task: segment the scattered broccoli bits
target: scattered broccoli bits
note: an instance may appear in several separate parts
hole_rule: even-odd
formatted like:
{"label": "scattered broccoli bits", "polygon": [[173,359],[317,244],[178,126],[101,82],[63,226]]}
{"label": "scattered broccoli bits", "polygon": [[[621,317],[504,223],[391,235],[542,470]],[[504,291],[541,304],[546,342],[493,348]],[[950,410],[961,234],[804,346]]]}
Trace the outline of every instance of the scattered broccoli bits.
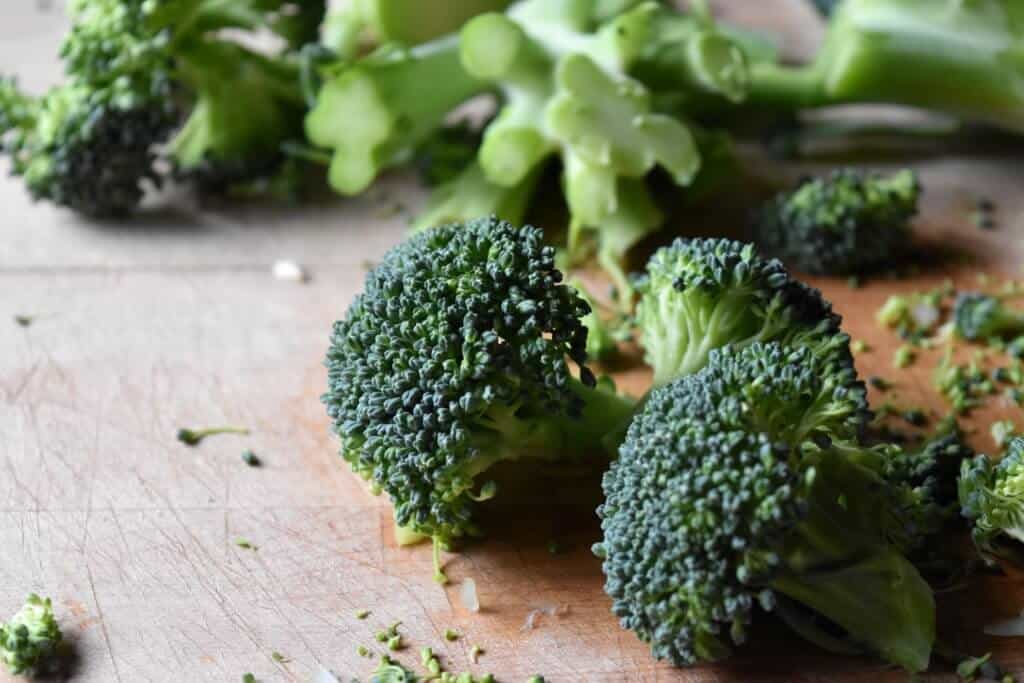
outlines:
{"label": "scattered broccoli bits", "polygon": [[807,179],[792,192],[780,194],[760,209],[753,221],[754,239],[766,252],[778,257],[799,270],[814,274],[842,276],[864,274],[892,265],[909,246],[911,236],[909,222],[916,215],[920,186],[914,173],[907,169],[888,175],[841,168],[825,178]]}
{"label": "scattered broccoli bits", "polygon": [[13,675],[41,669],[49,658],[54,658],[63,636],[53,614],[51,600],[42,598],[35,594],[29,594],[24,606],[6,623],[0,625],[0,659]]}
{"label": "scattered broccoli bits", "polygon": [[176,436],[177,440],[188,446],[198,446],[206,437],[219,434],[232,434],[247,435],[250,433],[247,428],[235,426],[225,426],[223,427],[217,427],[201,429],[193,429],[183,428],[178,431]]}

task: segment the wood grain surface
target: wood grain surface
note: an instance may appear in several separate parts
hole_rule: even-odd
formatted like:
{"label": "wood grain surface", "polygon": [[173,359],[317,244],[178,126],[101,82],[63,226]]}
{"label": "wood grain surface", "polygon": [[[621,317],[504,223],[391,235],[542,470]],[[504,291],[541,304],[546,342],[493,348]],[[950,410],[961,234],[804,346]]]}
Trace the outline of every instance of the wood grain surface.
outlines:
{"label": "wood grain surface", "polygon": [[[14,612],[30,590],[50,596],[75,653],[74,681],[237,681],[250,670],[261,681],[307,681],[322,666],[346,682],[375,666],[355,653],[359,644],[374,646],[373,632],[399,619],[409,648],[399,658],[416,663],[420,646],[432,646],[450,670],[493,671],[502,681],[516,682],[540,672],[553,682],[902,681],[907,677],[868,660],[823,655],[767,620],[759,626],[752,647],[727,665],[678,671],[652,661],[645,646],[617,626],[603,592],[599,563],[588,551],[597,527],[587,503],[503,506],[490,513],[493,538],[444,557],[452,583],[444,588],[431,581],[430,547],[396,548],[386,501],[373,497],[340,461],[319,398],[326,381],[321,362],[330,325],[360,289],[365,266],[404,236],[407,213],[422,203],[422,193],[408,177],[393,174],[365,197],[308,207],[223,207],[170,196],[131,225],[95,226],[49,206],[31,205],[18,181],[0,179],[0,540],[0,616]],[[909,280],[871,282],[854,291],[842,281],[814,279],[845,316],[848,331],[874,348],[856,359],[863,374],[890,374],[896,338],[873,323],[874,311],[890,292],[926,287],[950,275],[971,286],[978,268],[1019,275],[1024,233],[1024,174],[1018,157],[999,149],[966,155],[920,154],[888,160],[917,167],[928,189],[918,227],[924,255],[967,250],[975,263],[942,263]],[[1018,640],[985,637],[981,628],[1024,608],[1024,589],[1013,577],[983,576],[939,598],[942,638],[954,647],[976,653],[993,650],[1003,666],[1024,673],[1024,649]],[[4,9],[0,28],[0,65],[40,88],[58,74],[52,53],[63,28],[58,11],[25,1]],[[732,17],[783,30],[790,48],[805,51],[815,38],[799,1],[743,3],[718,3]],[[929,384],[933,357],[925,355],[897,381],[899,401],[945,411]],[[251,436],[218,436],[190,449],[174,440],[177,428],[226,423],[248,426]],[[736,213],[710,211],[677,219],[670,228],[683,235],[732,229]],[[978,193],[997,199],[998,230],[980,233],[967,219]],[[273,280],[271,262],[290,257],[307,266],[313,279],[304,285]],[[757,177],[779,181],[819,167],[783,166],[751,154]],[[626,390],[639,395],[646,387],[647,373],[635,367],[611,368]],[[977,447],[988,449],[987,423],[1011,410],[999,405],[974,417]],[[467,611],[458,591],[467,577],[475,580],[483,609]],[[239,458],[242,449],[253,448],[265,466],[251,469]],[[523,629],[530,613],[537,608],[556,612]],[[478,666],[468,662],[474,644],[485,648]],[[566,544],[566,553],[548,554],[552,537]],[[14,315],[38,316],[28,328],[14,324]],[[928,680],[956,680],[942,665]],[[448,627],[464,635],[454,643],[442,638]],[[373,610],[365,622],[356,618],[359,609]]]}

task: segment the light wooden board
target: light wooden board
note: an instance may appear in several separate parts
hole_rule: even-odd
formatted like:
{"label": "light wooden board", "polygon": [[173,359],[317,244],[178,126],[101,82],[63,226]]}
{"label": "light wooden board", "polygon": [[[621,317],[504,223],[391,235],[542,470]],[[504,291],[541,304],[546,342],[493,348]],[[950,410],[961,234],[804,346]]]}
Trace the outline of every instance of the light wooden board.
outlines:
{"label": "light wooden board", "polygon": [[[399,619],[410,648],[401,657],[413,663],[421,646],[432,645],[452,671],[466,669],[472,644],[486,648],[476,672],[492,671],[510,683],[541,672],[551,681],[902,681],[906,677],[868,660],[824,655],[766,623],[748,652],[726,665],[678,672],[652,661],[645,647],[611,617],[598,562],[587,549],[596,536],[593,517],[577,507],[503,508],[493,525],[496,537],[445,557],[453,584],[445,589],[432,582],[429,547],[396,548],[386,501],[372,497],[339,460],[319,398],[326,382],[321,364],[329,328],[361,286],[364,261],[376,259],[405,233],[404,215],[385,215],[397,199],[412,210],[423,197],[408,178],[391,176],[367,198],[298,208],[191,206],[179,203],[124,227],[94,226],[49,207],[31,205],[16,181],[0,181],[0,499],[0,616],[14,611],[30,589],[49,595],[77,655],[76,681],[236,681],[249,670],[261,681],[306,681],[322,665],[346,681],[374,668],[355,653],[380,627]],[[968,248],[982,266],[1017,272],[1024,233],[1024,173],[1014,158],[914,158],[929,189],[918,229],[926,243]],[[980,652],[995,649],[1001,662],[1024,672],[1024,649],[1014,640],[986,638],[981,627],[1024,608],[1024,590],[1010,577],[984,577],[939,602],[944,639],[960,649]],[[877,329],[873,310],[893,291],[925,287],[947,275],[946,270],[899,282],[874,282],[856,291],[837,281],[816,280],[846,317],[850,334],[869,341],[876,350],[857,359],[862,372],[888,374],[896,338]],[[0,27],[0,65],[16,64],[41,85],[56,72],[47,57],[60,33],[53,15],[37,15],[31,5]],[[900,400],[941,409],[928,380],[932,359],[924,356],[897,386]],[[177,428],[236,422],[253,429],[250,437],[222,436],[189,450],[173,439]],[[971,199],[982,192],[999,200],[999,231],[980,233],[967,222]],[[268,269],[277,258],[294,258],[309,267],[313,280],[304,285],[274,281]],[[672,226],[683,235],[729,227],[711,212]],[[466,577],[475,579],[484,609],[477,615],[462,608],[458,588]],[[646,386],[646,372],[633,368],[617,373],[623,387],[639,395]],[[760,175],[795,177],[804,169],[755,160]],[[568,611],[522,630],[531,609],[557,607]],[[247,468],[239,458],[250,447],[266,462],[262,469]],[[976,266],[949,266],[961,283],[971,283]],[[18,313],[40,316],[28,329],[11,322]],[[562,556],[546,552],[552,536],[569,546]],[[443,641],[446,627],[465,634],[456,644]],[[982,426],[1008,407],[976,416]],[[248,551],[235,545],[242,537],[259,547]],[[365,622],[354,617],[362,607],[374,612]],[[991,448],[982,429],[977,446]]]}

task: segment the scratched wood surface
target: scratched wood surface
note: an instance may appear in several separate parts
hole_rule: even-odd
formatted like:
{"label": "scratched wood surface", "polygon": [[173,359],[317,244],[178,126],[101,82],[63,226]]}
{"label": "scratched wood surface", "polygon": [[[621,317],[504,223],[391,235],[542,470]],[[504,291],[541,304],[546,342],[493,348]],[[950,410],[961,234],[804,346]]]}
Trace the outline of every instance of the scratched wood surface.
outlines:
{"label": "scratched wood surface", "polygon": [[[321,363],[329,327],[360,288],[364,262],[376,259],[405,233],[405,214],[382,211],[398,202],[413,211],[423,196],[407,178],[394,176],[364,198],[299,208],[195,206],[188,198],[171,198],[129,226],[96,226],[27,200],[17,181],[0,180],[0,600],[0,615],[12,613],[31,589],[53,597],[58,617],[75,650],[74,681],[235,681],[251,670],[260,681],[307,681],[322,665],[345,682],[374,668],[355,652],[382,626],[401,619],[408,648],[401,658],[414,663],[420,646],[433,646],[450,670],[491,671],[510,683],[541,672],[551,681],[899,681],[907,678],[865,659],[832,657],[815,651],[766,620],[748,652],[727,665],[676,672],[651,660],[645,647],[616,624],[603,593],[599,564],[588,552],[597,527],[587,505],[504,506],[490,514],[494,537],[445,558],[452,585],[433,584],[429,547],[396,548],[386,501],[375,498],[342,465],[318,399],[325,381]],[[991,150],[970,156],[915,155],[911,160],[929,188],[918,227],[924,250],[954,247],[971,252],[978,263],[927,270],[913,280],[873,282],[854,292],[841,281],[816,280],[846,317],[848,330],[875,348],[857,359],[863,373],[889,373],[895,339],[874,326],[873,311],[892,291],[919,288],[950,274],[970,285],[978,267],[1018,273],[1024,234],[1024,172],[1012,154]],[[983,625],[1016,614],[1024,604],[1023,588],[1011,578],[989,575],[939,599],[943,639],[964,651],[995,651],[1002,664],[1024,672],[1024,649],[1014,640],[985,637]],[[0,64],[41,87],[58,73],[51,54],[63,27],[58,13],[26,1],[4,9],[0,29]],[[788,48],[799,53],[814,44],[808,14],[795,2],[723,4],[729,15],[785,31]],[[898,381],[899,400],[941,409],[928,380],[933,359],[925,356]],[[222,436],[189,450],[173,439],[177,428],[226,423],[249,426],[251,437]],[[980,233],[967,221],[972,199],[982,192],[998,199],[998,231]],[[296,258],[313,277],[304,285],[274,281],[268,267],[278,258]],[[709,213],[680,219],[672,227],[684,235],[731,227],[733,219]],[[805,169],[754,159],[761,178],[795,177]],[[648,379],[642,369],[615,368],[624,389],[639,395]],[[467,577],[475,580],[483,610],[472,614],[461,602],[459,588]],[[986,423],[1009,408],[978,414],[977,446],[988,449]],[[253,470],[239,459],[243,448],[252,448],[266,464]],[[534,609],[556,610],[526,631],[523,626]],[[11,323],[14,315],[38,316],[27,329]],[[487,652],[471,667],[469,649],[477,643]],[[552,537],[568,548],[554,557],[546,549]],[[453,644],[441,637],[447,627],[465,634]],[[953,680],[943,667],[930,680]],[[257,550],[238,548],[237,539],[249,540]],[[373,610],[364,622],[355,617],[358,609]]]}

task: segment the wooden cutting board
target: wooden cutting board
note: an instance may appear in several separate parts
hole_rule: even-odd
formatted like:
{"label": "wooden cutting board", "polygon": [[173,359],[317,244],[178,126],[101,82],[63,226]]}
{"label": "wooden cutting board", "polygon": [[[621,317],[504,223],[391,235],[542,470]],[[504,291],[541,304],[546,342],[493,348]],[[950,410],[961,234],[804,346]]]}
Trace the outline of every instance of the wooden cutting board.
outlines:
{"label": "wooden cutting board", "polygon": [[[906,677],[865,659],[835,657],[818,652],[766,621],[749,649],[726,665],[678,671],[654,662],[641,644],[611,617],[598,562],[588,551],[597,529],[592,514],[581,505],[506,506],[491,516],[492,538],[445,557],[451,586],[432,582],[430,548],[396,548],[386,501],[373,497],[339,460],[319,398],[326,380],[321,363],[330,326],[360,289],[365,266],[402,238],[408,213],[423,201],[411,178],[395,175],[364,197],[307,207],[201,207],[177,197],[128,226],[97,226],[27,200],[18,182],[0,179],[0,203],[5,212],[0,250],[0,614],[12,613],[30,590],[50,596],[75,653],[75,681],[236,681],[249,670],[261,681],[308,681],[322,665],[345,682],[375,667],[356,653],[357,645],[377,646],[372,633],[398,619],[409,648],[398,655],[405,662],[418,662],[418,647],[431,645],[451,671],[494,672],[501,681],[518,682],[537,672],[551,681],[903,681]],[[893,292],[929,287],[949,276],[970,287],[979,268],[1018,275],[1024,234],[1024,173],[1015,157],[991,150],[953,157],[929,153],[890,160],[918,167],[928,190],[917,229],[929,254],[955,247],[974,255],[974,265],[947,263],[906,280],[869,282],[854,291],[842,280],[814,279],[845,316],[847,329],[874,349],[856,358],[862,373],[890,375],[896,338],[873,323],[874,310]],[[1024,644],[983,635],[983,625],[1017,614],[1024,605],[1024,586],[1012,577],[985,576],[939,598],[943,637],[953,647],[978,654],[992,649],[1003,665],[1024,673]],[[0,64],[26,65],[29,82],[43,84],[55,73],[51,54],[61,31],[57,19],[28,5],[0,27]],[[945,412],[929,385],[934,356],[925,354],[897,379],[898,401]],[[228,423],[248,426],[251,436],[218,436],[191,450],[174,440],[176,429]],[[684,235],[730,231],[736,223],[711,211],[679,218],[670,228]],[[778,3],[786,11],[750,17],[754,24],[784,26],[795,44],[808,16],[793,2]],[[979,193],[997,200],[998,229],[981,233],[967,218]],[[1021,417],[1019,409],[999,406],[974,416],[976,446],[991,449],[986,426],[997,416]],[[271,262],[293,258],[312,274],[306,285],[271,278]],[[762,178],[793,178],[812,167],[784,166],[756,157],[750,164]],[[611,369],[624,389],[639,395],[646,387],[646,372],[629,365]],[[477,614],[465,609],[460,587],[473,578],[482,608]],[[239,455],[253,448],[265,466],[248,468]],[[478,666],[469,666],[472,645],[485,649]],[[14,315],[37,316],[28,328],[14,324]],[[744,14],[741,2],[721,3],[727,12]],[[552,538],[566,547],[560,555],[548,553]],[[448,627],[463,635],[453,643],[442,637]]]}

